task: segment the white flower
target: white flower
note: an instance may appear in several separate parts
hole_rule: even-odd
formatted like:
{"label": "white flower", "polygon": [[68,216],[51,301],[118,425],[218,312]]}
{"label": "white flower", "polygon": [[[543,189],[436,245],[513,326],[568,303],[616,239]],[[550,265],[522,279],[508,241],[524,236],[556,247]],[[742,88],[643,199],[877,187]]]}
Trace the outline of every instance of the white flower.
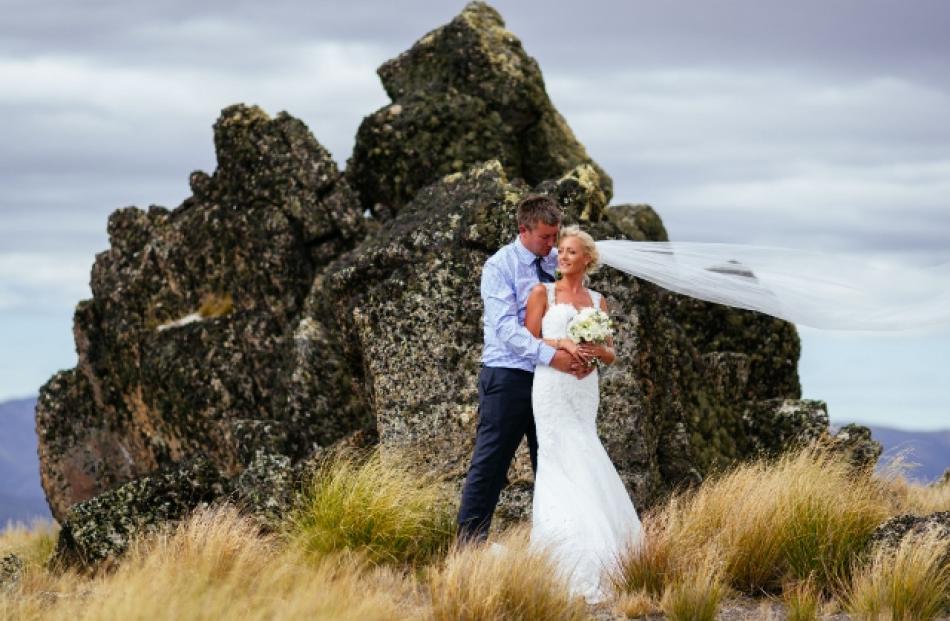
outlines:
{"label": "white flower", "polygon": [[612,334],[612,323],[606,313],[592,307],[581,309],[568,324],[568,335],[576,342],[587,342],[604,343]]}

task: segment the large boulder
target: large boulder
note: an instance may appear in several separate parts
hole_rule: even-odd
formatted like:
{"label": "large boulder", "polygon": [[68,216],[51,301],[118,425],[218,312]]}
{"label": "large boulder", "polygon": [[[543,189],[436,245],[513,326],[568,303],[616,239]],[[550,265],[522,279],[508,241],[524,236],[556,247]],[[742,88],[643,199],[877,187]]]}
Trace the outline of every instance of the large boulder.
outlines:
{"label": "large boulder", "polygon": [[499,160],[509,179],[521,178],[531,185],[558,177],[581,164],[591,164],[596,171],[609,201],[611,190],[610,178],[592,160],[548,97],[537,61],[526,54],[518,38],[507,29],[499,13],[483,2],[471,2],[451,22],[426,34],[407,51],[382,65],[377,71],[392,102],[365,118],[357,132],[355,149],[347,165],[347,178],[359,194],[363,207],[371,210],[377,218],[387,218],[410,201],[419,190],[445,175],[462,171],[480,161]]}
{"label": "large boulder", "polygon": [[362,214],[352,191],[331,158],[302,122],[283,112],[272,119],[257,107],[237,105],[224,109],[213,130],[219,166],[212,176],[198,171],[190,175],[194,194],[173,210],[152,206],[146,212],[133,207],[118,210],[109,217],[110,249],[97,255],[91,277],[92,299],[78,303],[74,324],[78,366],[55,375],[41,390],[36,410],[42,480],[54,517],[63,519],[69,506],[158,469],[202,454],[225,474],[237,474],[259,447],[297,458],[358,428],[373,425],[364,403],[353,399],[348,362],[336,355],[335,334],[326,331],[319,318],[301,316],[302,305],[319,270],[340,253],[353,247],[365,234]]}

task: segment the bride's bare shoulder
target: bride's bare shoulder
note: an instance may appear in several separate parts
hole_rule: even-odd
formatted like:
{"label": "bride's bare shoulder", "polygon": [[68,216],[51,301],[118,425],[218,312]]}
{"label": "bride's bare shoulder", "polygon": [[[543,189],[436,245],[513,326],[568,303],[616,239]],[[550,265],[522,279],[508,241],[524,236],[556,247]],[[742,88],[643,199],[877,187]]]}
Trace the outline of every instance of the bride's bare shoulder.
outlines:
{"label": "bride's bare shoulder", "polygon": [[547,297],[547,291],[546,287],[543,283],[539,283],[530,290],[528,298],[529,303],[533,299],[546,301]]}

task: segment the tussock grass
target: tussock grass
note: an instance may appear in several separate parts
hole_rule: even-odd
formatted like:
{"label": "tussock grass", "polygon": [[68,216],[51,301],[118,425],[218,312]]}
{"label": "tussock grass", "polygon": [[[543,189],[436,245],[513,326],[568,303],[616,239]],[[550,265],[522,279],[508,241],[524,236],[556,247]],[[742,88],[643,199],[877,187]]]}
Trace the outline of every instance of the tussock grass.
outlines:
{"label": "tussock grass", "polygon": [[671,621],[714,621],[721,601],[728,591],[722,580],[722,566],[713,556],[711,549],[704,558],[693,564],[667,585],[660,602],[660,608]]}
{"label": "tussock grass", "polygon": [[394,455],[383,456],[378,450],[367,455],[348,451],[336,451],[321,463],[306,486],[299,505],[290,518],[289,536],[295,546],[317,557],[347,551],[361,554],[372,563],[420,565],[444,553],[455,538],[455,513],[445,500],[442,488],[436,480],[420,475],[405,457]]}
{"label": "tussock grass", "polygon": [[648,534],[661,539],[646,546],[646,553],[631,551],[622,558],[620,574],[628,577],[620,582],[657,593],[657,583],[669,584],[685,573],[696,558],[704,558],[714,548],[724,563],[723,578],[728,585],[747,593],[777,592],[785,579],[813,579],[818,588],[830,592],[847,579],[854,557],[865,549],[870,532],[893,512],[893,507],[885,487],[865,473],[856,471],[834,455],[812,448],[804,448],[773,460],[753,461],[707,479],[698,489],[675,496],[664,506],[644,517]]}
{"label": "tussock grass", "polygon": [[614,608],[620,614],[629,619],[643,617],[660,612],[659,602],[653,595],[645,591],[634,591],[636,592],[624,593],[617,597]]}
{"label": "tussock grass", "polygon": [[294,619],[406,619],[405,611],[400,613],[396,594],[412,587],[398,575],[376,576],[355,558],[326,557],[316,564],[294,550],[280,548],[278,540],[261,535],[254,524],[229,507],[196,512],[192,518],[172,530],[136,542],[114,572],[88,579],[72,574],[46,576],[44,580],[22,585],[16,601],[0,601],[0,617],[15,619],[38,619],[92,621],[131,620]]}
{"label": "tussock grass", "polygon": [[783,588],[783,598],[787,608],[787,621],[817,621],[822,607],[822,594],[811,580],[807,580],[787,585]]}
{"label": "tussock grass", "polygon": [[542,619],[556,621],[577,621],[587,618],[587,609],[582,597],[570,597],[566,578],[558,572],[545,551],[529,545],[527,527],[515,527],[507,532],[496,545],[471,545],[454,548],[443,562],[429,569],[428,583],[431,596],[431,618],[435,621],[481,621]]}
{"label": "tussock grass", "polygon": [[851,588],[846,597],[848,609],[858,618],[871,620],[904,621],[925,621],[936,618],[950,603],[950,541],[941,537],[937,530],[933,529],[922,534],[906,536],[896,548],[877,547],[869,563],[856,570]]}
{"label": "tussock grass", "polygon": [[664,511],[645,515],[642,521],[642,536],[629,544],[621,556],[621,560],[609,575],[609,579],[615,592],[619,594],[631,594],[644,593],[654,598],[658,598],[662,596],[667,585],[674,577],[675,566],[673,556],[675,544],[668,531],[670,524],[669,516],[675,513],[678,502],[675,498]]}

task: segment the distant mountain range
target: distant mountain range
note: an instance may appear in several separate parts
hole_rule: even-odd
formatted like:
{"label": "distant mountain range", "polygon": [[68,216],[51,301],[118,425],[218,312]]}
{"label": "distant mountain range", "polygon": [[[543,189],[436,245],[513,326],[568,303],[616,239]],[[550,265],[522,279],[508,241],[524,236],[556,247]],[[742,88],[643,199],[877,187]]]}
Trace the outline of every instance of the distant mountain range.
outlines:
{"label": "distant mountain range", "polygon": [[[35,398],[25,398],[0,403],[0,531],[9,521],[30,523],[34,518],[50,519],[50,513],[40,484],[37,451],[37,441],[34,424]],[[950,466],[950,430],[931,432],[906,431],[884,427],[871,426],[873,437],[883,444],[885,451],[882,461],[886,462],[900,452],[906,450],[911,451],[906,460],[920,465],[909,473],[907,477],[923,482],[933,481]]]}
{"label": "distant mountain range", "polygon": [[37,450],[37,440],[34,423],[35,398],[24,398],[0,403],[0,530],[10,521],[20,521],[28,524],[35,519],[40,518],[50,519],[51,517],[40,483]]}
{"label": "distant mountain range", "polygon": [[908,451],[905,461],[916,466],[905,474],[908,478],[922,482],[931,482],[940,477],[946,469],[950,468],[950,430],[927,432],[918,432],[871,426],[872,436],[884,446],[884,452],[879,462],[885,464],[902,452]]}

